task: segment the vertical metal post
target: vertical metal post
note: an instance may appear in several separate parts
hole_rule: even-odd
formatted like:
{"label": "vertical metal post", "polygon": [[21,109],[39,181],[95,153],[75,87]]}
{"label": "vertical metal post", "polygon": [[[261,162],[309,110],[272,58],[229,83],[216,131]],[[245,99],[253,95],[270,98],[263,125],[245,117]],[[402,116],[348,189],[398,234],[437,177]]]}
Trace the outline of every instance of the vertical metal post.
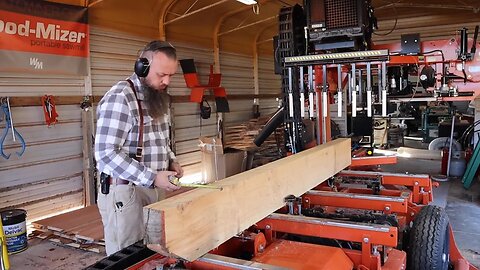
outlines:
{"label": "vertical metal post", "polygon": [[367,92],[367,115],[368,117],[372,117],[372,101],[371,76],[371,63],[369,62],[367,62],[367,70],[366,79],[367,84],[366,88]]}
{"label": "vertical metal post", "polygon": [[357,99],[356,97],[358,89],[358,85],[354,86],[354,89],[352,93],[352,98],[353,96],[352,103],[352,117],[356,117],[357,115]]}
{"label": "vertical metal post", "polygon": [[289,82],[288,89],[288,98],[289,114],[290,118],[293,118],[294,116],[294,106],[293,97],[292,72],[292,67],[289,67],[288,70],[288,84]]}
{"label": "vertical metal post", "polygon": [[309,117],[313,118],[314,116],[314,96],[315,92],[313,80],[313,66],[308,66],[308,76],[309,94]]}
{"label": "vertical metal post", "polygon": [[352,94],[353,88],[352,84],[352,80],[351,76],[352,77],[350,73],[347,74],[348,84],[348,100],[347,104],[351,104],[352,100]]}
{"label": "vertical metal post", "polygon": [[385,117],[387,116],[387,93],[386,78],[387,74],[386,67],[386,62],[383,62],[381,63],[382,67],[382,116]]}
{"label": "vertical metal post", "polygon": [[323,77],[322,84],[322,117],[325,119],[327,117],[328,113],[328,94],[327,73],[327,67],[328,66],[324,65],[322,67],[322,79]]}
{"label": "vertical metal post", "polygon": [[342,77],[341,66],[339,63],[337,66],[337,75],[338,73],[337,82],[337,103],[338,107],[337,108],[337,115],[338,117],[342,117],[342,109],[343,111],[342,102],[342,94],[343,96],[342,87]]}
{"label": "vertical metal post", "polygon": [[363,110],[363,94],[364,90],[362,77],[363,75],[363,73],[361,69],[359,69],[358,72],[358,87],[359,85],[358,91],[359,89],[358,95],[359,93],[358,99],[358,103],[361,104],[362,108],[362,112]]}
{"label": "vertical metal post", "polygon": [[300,67],[300,81],[299,79],[300,87],[300,113],[301,118],[304,118],[305,116],[305,99],[304,90],[305,92],[304,83],[304,72],[303,67]]}
{"label": "vertical metal post", "polygon": [[382,90],[383,88],[382,83],[382,79],[381,64],[378,64],[378,73],[377,77],[378,81],[378,89],[377,94],[378,98],[378,102],[381,102],[382,98]]}
{"label": "vertical metal post", "polygon": [[352,117],[356,117],[357,111],[357,95],[358,87],[356,84],[356,66],[354,62],[352,65],[351,71],[352,77]]}
{"label": "vertical metal post", "polygon": [[[316,119],[317,135],[318,133],[317,140],[317,145],[319,145],[322,143],[322,139],[320,137],[320,132],[321,126],[320,128],[321,122],[320,124],[321,119],[320,114],[321,114],[320,107],[320,103],[321,95],[319,95],[316,91],[315,98],[316,115]],[[323,133],[325,133],[324,131]]]}

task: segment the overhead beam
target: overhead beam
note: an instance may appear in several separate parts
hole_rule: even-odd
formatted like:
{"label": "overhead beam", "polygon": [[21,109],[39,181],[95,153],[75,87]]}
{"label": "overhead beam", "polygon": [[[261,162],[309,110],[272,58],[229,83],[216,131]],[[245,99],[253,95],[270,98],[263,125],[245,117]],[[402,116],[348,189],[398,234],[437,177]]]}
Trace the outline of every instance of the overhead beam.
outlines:
{"label": "overhead beam", "polygon": [[213,3],[215,4],[208,5],[193,11],[185,14],[173,19],[166,22],[165,21],[165,25],[167,25],[174,22],[185,18],[203,11],[213,7],[224,3],[231,0],[222,0],[220,1]]}
{"label": "overhead beam", "polygon": [[436,4],[404,3],[390,3],[376,8],[374,9],[379,10],[392,7],[395,8],[411,8],[432,9],[438,9],[459,10],[467,10],[471,11],[475,13],[479,13],[480,7],[471,6],[465,5],[454,5]]}
{"label": "overhead beam", "polygon": [[89,8],[90,8],[100,3],[101,2],[103,2],[103,0],[98,0],[96,1],[88,3],[87,1],[88,7]]}
{"label": "overhead beam", "polygon": [[[229,18],[234,15],[238,13],[246,11],[251,9],[250,5],[240,8],[223,14],[218,20],[214,27],[213,35],[212,40],[213,38],[214,58],[214,63],[215,71],[216,73],[220,73],[220,58],[219,37],[219,33],[221,25],[222,25],[226,18]],[[259,6],[265,4],[272,0],[265,0],[261,2],[259,0],[258,4]]]}
{"label": "overhead beam", "polygon": [[176,0],[167,0],[167,2],[163,4],[161,9],[160,10],[159,15],[160,13],[159,20],[159,39],[162,40],[166,40],[166,27],[165,23],[166,19],[166,16],[173,5],[174,5],[175,1]]}
{"label": "overhead beam", "polygon": [[249,27],[265,22],[269,21],[270,20],[278,18],[278,15],[276,15],[257,21],[253,22],[249,24],[248,24],[228,30],[224,32],[219,33],[218,36],[220,36],[236,31]]}
{"label": "overhead beam", "polygon": [[151,249],[190,261],[195,260],[285,205],[284,198],[289,195],[300,196],[351,164],[351,144],[350,139],[342,138],[313,148],[245,172],[226,178],[213,184],[223,189],[197,189],[189,191],[151,205],[144,207],[144,223],[146,227],[146,234],[145,241]]}
{"label": "overhead beam", "polygon": [[253,68],[254,76],[254,94],[258,95],[260,91],[259,80],[259,64],[258,41],[260,37],[265,31],[267,29],[273,25],[275,24],[271,23],[270,24],[266,26],[256,34],[253,44],[253,64],[254,70]]}

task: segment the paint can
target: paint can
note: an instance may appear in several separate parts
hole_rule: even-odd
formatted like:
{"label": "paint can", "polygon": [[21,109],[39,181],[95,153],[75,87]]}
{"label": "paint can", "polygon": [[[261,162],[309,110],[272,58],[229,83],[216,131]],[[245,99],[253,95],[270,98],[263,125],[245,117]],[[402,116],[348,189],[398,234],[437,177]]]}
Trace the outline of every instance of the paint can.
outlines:
{"label": "paint can", "polygon": [[7,210],[0,213],[7,246],[8,254],[13,254],[21,252],[27,249],[28,242],[27,241],[26,218],[26,211],[21,209],[13,209],[11,210]]}

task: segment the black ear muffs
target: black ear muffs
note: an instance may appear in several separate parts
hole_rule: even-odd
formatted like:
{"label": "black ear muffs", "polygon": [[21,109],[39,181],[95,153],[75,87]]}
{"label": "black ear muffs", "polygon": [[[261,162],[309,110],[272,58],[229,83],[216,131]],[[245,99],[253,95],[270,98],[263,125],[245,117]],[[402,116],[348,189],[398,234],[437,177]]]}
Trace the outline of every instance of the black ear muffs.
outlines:
{"label": "black ear muffs", "polygon": [[135,74],[139,77],[146,77],[148,74],[150,67],[149,59],[141,57],[143,58],[139,58],[135,61],[134,70]]}
{"label": "black ear muffs", "polygon": [[208,102],[205,98],[203,98],[201,103],[200,104],[200,115],[202,119],[209,119],[211,115],[211,108]]}

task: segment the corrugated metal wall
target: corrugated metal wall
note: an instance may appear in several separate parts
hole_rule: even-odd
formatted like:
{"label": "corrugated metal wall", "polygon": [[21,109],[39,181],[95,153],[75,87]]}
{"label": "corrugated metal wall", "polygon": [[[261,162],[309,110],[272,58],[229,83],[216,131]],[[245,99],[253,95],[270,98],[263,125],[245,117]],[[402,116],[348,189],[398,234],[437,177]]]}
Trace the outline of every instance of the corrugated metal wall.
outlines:
{"label": "corrugated metal wall", "polygon": [[[184,169],[186,178],[190,178],[193,181],[200,180],[201,158],[199,144],[199,137],[204,136],[213,136],[217,134],[216,119],[214,102],[209,102],[212,108],[212,113],[210,119],[201,119],[199,106],[197,103],[185,102],[180,103],[174,103],[172,107],[173,123],[174,127],[173,129],[177,159]],[[173,42],[176,47],[179,59],[194,59],[196,70],[202,84],[208,83],[208,77],[210,70],[210,65],[213,65],[213,50],[209,49],[194,47],[180,43]],[[183,77],[181,68],[179,67],[177,74],[173,79],[170,88],[170,93],[174,96],[181,96],[190,95],[190,89],[187,88]]]}
{"label": "corrugated metal wall", "polygon": [[[13,155],[8,161],[0,157],[0,208],[22,208],[28,211],[29,220],[66,209],[84,205],[82,137],[82,113],[77,105],[56,106],[59,114],[59,123],[49,128],[45,126],[42,108],[38,106],[26,107],[15,107],[11,110],[15,126],[28,143],[25,154],[20,159]],[[125,78],[131,74],[138,50],[147,43],[149,39],[91,26],[91,78],[92,92],[94,96],[102,95],[116,82]],[[216,134],[216,117],[214,112],[209,120],[200,120],[198,103],[173,103],[172,113],[177,156],[187,175],[194,177],[201,169],[201,157],[198,145],[198,137],[203,136],[212,136]],[[44,76],[37,76],[18,74],[0,74],[0,96],[41,96],[47,94],[58,96],[81,96],[88,93],[85,88],[86,77]],[[230,95],[254,95],[253,58],[245,55],[221,53],[222,84]],[[178,51],[179,58],[194,58],[202,82],[207,82],[210,65],[213,64],[213,50],[192,47],[184,44],[174,44]],[[259,94],[271,94],[280,92],[280,80],[273,73],[273,61],[268,57],[259,59]],[[226,126],[251,119],[253,100],[229,100],[231,112],[225,114]],[[190,89],[186,88],[180,67],[178,73],[174,78],[169,90],[172,95],[190,95]],[[261,114],[273,113],[279,104],[275,99],[260,99]],[[10,134],[5,142],[6,152],[10,153],[18,150],[18,145],[13,143]],[[5,128],[5,122],[1,121],[0,128]]]}
{"label": "corrugated metal wall", "polygon": [[[97,27],[91,27],[91,59],[92,87],[94,95],[103,95],[114,84],[120,80],[124,79],[132,74],[134,62],[140,49],[144,47],[147,43],[156,37],[150,39],[143,37],[139,37]],[[177,158],[184,168],[186,175],[194,173],[199,171],[200,155],[198,149],[198,138],[200,135],[200,119],[198,111],[198,105],[193,103],[174,103],[172,110],[172,121],[176,150]],[[177,49],[179,59],[186,58],[195,58],[197,69],[201,75],[201,80],[205,82],[208,76],[209,66],[213,58],[213,52],[208,50],[188,47],[171,41]],[[186,88],[180,67],[179,67],[177,75],[173,77],[169,90],[170,94],[175,95],[186,95],[190,93],[190,90]],[[202,121],[202,135],[211,136],[215,134],[215,119],[210,119]]]}
{"label": "corrugated metal wall", "polygon": [[[57,107],[59,121],[55,126],[47,127],[44,123],[43,109],[39,106],[25,107],[15,107],[11,109],[14,126],[26,141],[26,151],[22,157],[17,157],[14,152],[20,150],[19,144],[13,142],[10,130],[4,144],[5,152],[13,154],[8,160],[0,156],[0,209],[11,208],[21,208],[27,210],[29,220],[33,220],[44,215],[70,208],[80,206],[84,203],[82,170],[83,172],[81,122],[81,111],[77,105],[65,105]],[[85,77],[45,76],[26,74],[8,74],[2,73],[0,77],[0,96],[18,97],[23,96],[36,96],[40,99],[42,95],[48,94],[56,96],[82,96],[85,91]],[[2,120],[0,127],[3,131],[6,123]],[[4,119],[2,114],[0,119]]]}
{"label": "corrugated metal wall", "polygon": [[[376,31],[374,35],[372,36],[374,44],[395,43],[399,43],[401,39],[401,34],[406,34],[419,33],[422,41],[430,40],[449,39],[458,36],[457,31],[462,28],[465,27],[469,29],[469,33],[473,33],[475,26],[480,23],[478,16],[476,21],[468,18],[463,18],[460,13],[456,18],[452,19],[451,17],[439,15],[415,16],[408,18],[402,18],[398,19],[396,25],[393,15],[391,20],[387,21],[380,21],[379,24],[380,29]],[[391,29],[395,29],[392,33],[385,36],[381,35],[391,30]]]}
{"label": "corrugated metal wall", "polygon": [[[278,94],[279,99],[281,99],[281,91],[282,93],[281,84],[281,76],[274,73],[274,66],[273,55],[269,57],[259,57],[259,94]],[[276,111],[279,105],[279,101],[274,98],[263,98],[259,100],[260,110],[261,115],[265,115],[273,113]]]}

